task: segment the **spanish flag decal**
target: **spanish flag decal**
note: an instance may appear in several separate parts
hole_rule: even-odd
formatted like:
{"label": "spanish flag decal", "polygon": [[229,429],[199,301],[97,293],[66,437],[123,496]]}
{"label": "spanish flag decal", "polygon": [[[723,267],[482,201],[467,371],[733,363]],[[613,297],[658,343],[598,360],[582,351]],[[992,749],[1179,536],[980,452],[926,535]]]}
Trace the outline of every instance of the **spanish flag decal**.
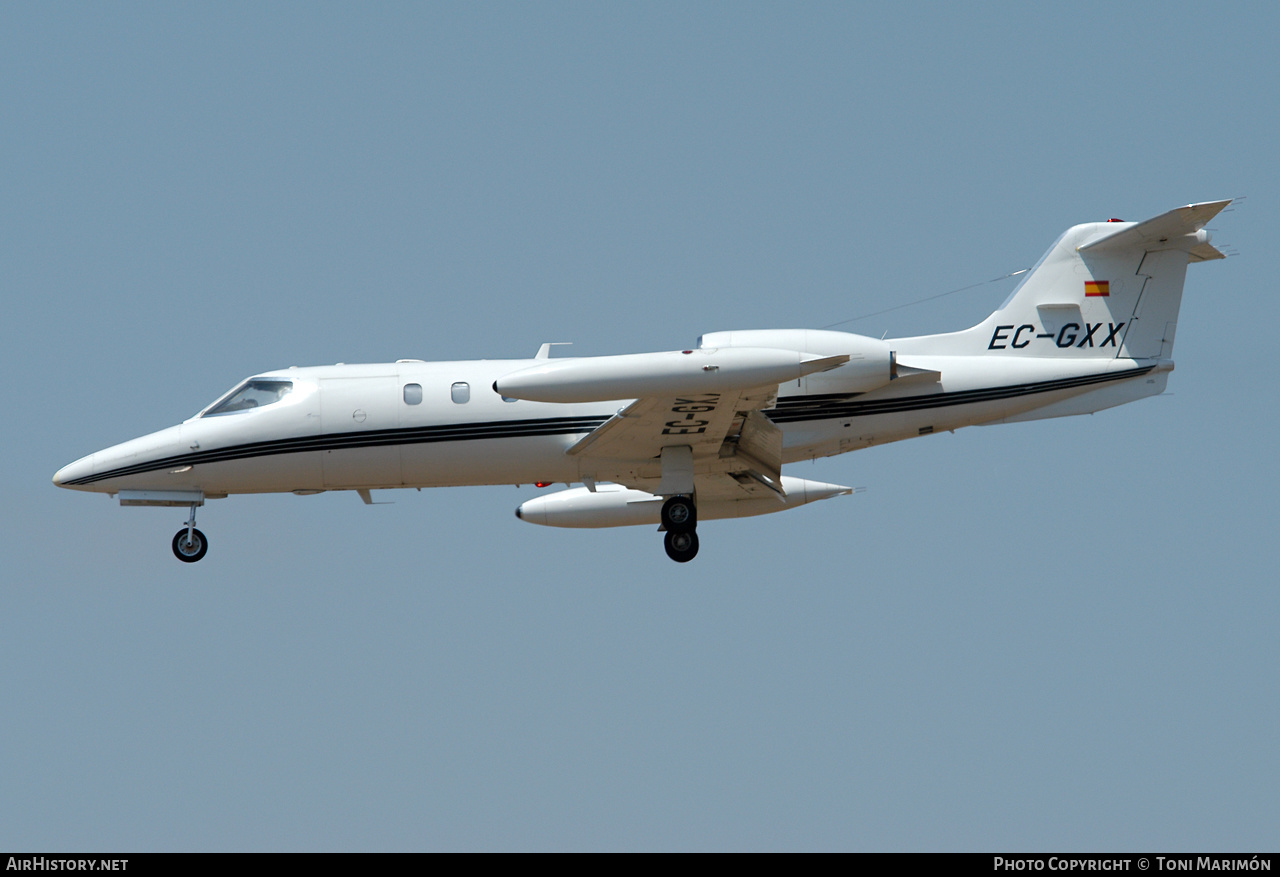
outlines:
{"label": "spanish flag decal", "polygon": [[1085,281],[1084,284],[1086,297],[1096,296],[1109,297],[1109,281]]}

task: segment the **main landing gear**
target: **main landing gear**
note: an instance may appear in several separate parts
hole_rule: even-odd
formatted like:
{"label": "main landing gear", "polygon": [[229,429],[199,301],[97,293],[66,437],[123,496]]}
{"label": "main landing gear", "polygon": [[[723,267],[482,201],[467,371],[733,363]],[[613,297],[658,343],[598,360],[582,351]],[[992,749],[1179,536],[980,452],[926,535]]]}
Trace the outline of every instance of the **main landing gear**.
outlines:
{"label": "main landing gear", "polygon": [[176,533],[172,542],[172,549],[176,557],[180,560],[187,563],[193,563],[202,559],[208,551],[208,542],[205,536],[200,530],[195,528],[196,507],[193,503],[190,507],[190,515],[185,527]]}
{"label": "main landing gear", "polygon": [[692,560],[698,553],[699,543],[696,531],[697,516],[695,502],[691,496],[677,495],[669,498],[664,502],[661,512],[661,523],[665,530],[664,545],[667,554],[672,560],[682,563]]}

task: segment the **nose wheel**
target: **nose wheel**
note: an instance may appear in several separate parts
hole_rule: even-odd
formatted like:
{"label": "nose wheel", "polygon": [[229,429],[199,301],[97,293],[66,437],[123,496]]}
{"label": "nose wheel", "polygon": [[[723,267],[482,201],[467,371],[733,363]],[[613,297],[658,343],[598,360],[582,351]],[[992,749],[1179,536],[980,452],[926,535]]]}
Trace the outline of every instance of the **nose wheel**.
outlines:
{"label": "nose wheel", "polygon": [[696,556],[699,548],[699,542],[696,532],[697,515],[695,502],[691,496],[677,495],[667,499],[662,506],[660,518],[665,532],[664,547],[669,557],[676,562],[683,563],[690,561]]}
{"label": "nose wheel", "polygon": [[193,563],[203,558],[207,552],[208,543],[204,534],[198,529],[191,529],[183,528],[176,533],[172,542],[172,547],[175,557],[184,562]]}
{"label": "nose wheel", "polygon": [[208,551],[208,540],[200,530],[195,528],[196,506],[192,504],[189,518],[185,527],[177,532],[172,541],[172,549],[175,556],[181,561],[188,563],[193,563],[202,559]]}

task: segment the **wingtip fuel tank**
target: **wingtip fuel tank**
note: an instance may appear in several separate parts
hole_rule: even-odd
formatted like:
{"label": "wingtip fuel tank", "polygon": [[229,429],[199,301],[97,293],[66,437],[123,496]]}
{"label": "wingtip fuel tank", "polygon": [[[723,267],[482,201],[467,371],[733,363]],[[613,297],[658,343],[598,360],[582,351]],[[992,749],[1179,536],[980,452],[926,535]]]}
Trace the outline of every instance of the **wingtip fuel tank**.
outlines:
{"label": "wingtip fuel tank", "polygon": [[[598,528],[658,524],[663,497],[615,484],[600,484],[594,492],[586,488],[574,488],[543,495],[529,500],[517,508],[516,515],[521,520],[542,525],[569,528]],[[816,501],[854,492],[851,487],[809,480],[784,475],[781,480],[786,496],[781,498],[773,494],[736,500],[698,502],[698,514],[701,519],[721,519],[753,516],[783,511]]]}

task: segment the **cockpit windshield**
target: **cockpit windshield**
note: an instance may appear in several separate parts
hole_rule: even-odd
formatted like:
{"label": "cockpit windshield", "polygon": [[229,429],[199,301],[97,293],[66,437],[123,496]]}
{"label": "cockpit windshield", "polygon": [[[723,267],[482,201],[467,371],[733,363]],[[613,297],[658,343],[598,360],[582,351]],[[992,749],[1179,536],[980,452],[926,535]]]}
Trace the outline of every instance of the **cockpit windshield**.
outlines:
{"label": "cockpit windshield", "polygon": [[250,379],[233,391],[224,399],[202,415],[206,417],[234,413],[269,405],[279,401],[292,391],[294,384],[290,381],[259,379]]}

